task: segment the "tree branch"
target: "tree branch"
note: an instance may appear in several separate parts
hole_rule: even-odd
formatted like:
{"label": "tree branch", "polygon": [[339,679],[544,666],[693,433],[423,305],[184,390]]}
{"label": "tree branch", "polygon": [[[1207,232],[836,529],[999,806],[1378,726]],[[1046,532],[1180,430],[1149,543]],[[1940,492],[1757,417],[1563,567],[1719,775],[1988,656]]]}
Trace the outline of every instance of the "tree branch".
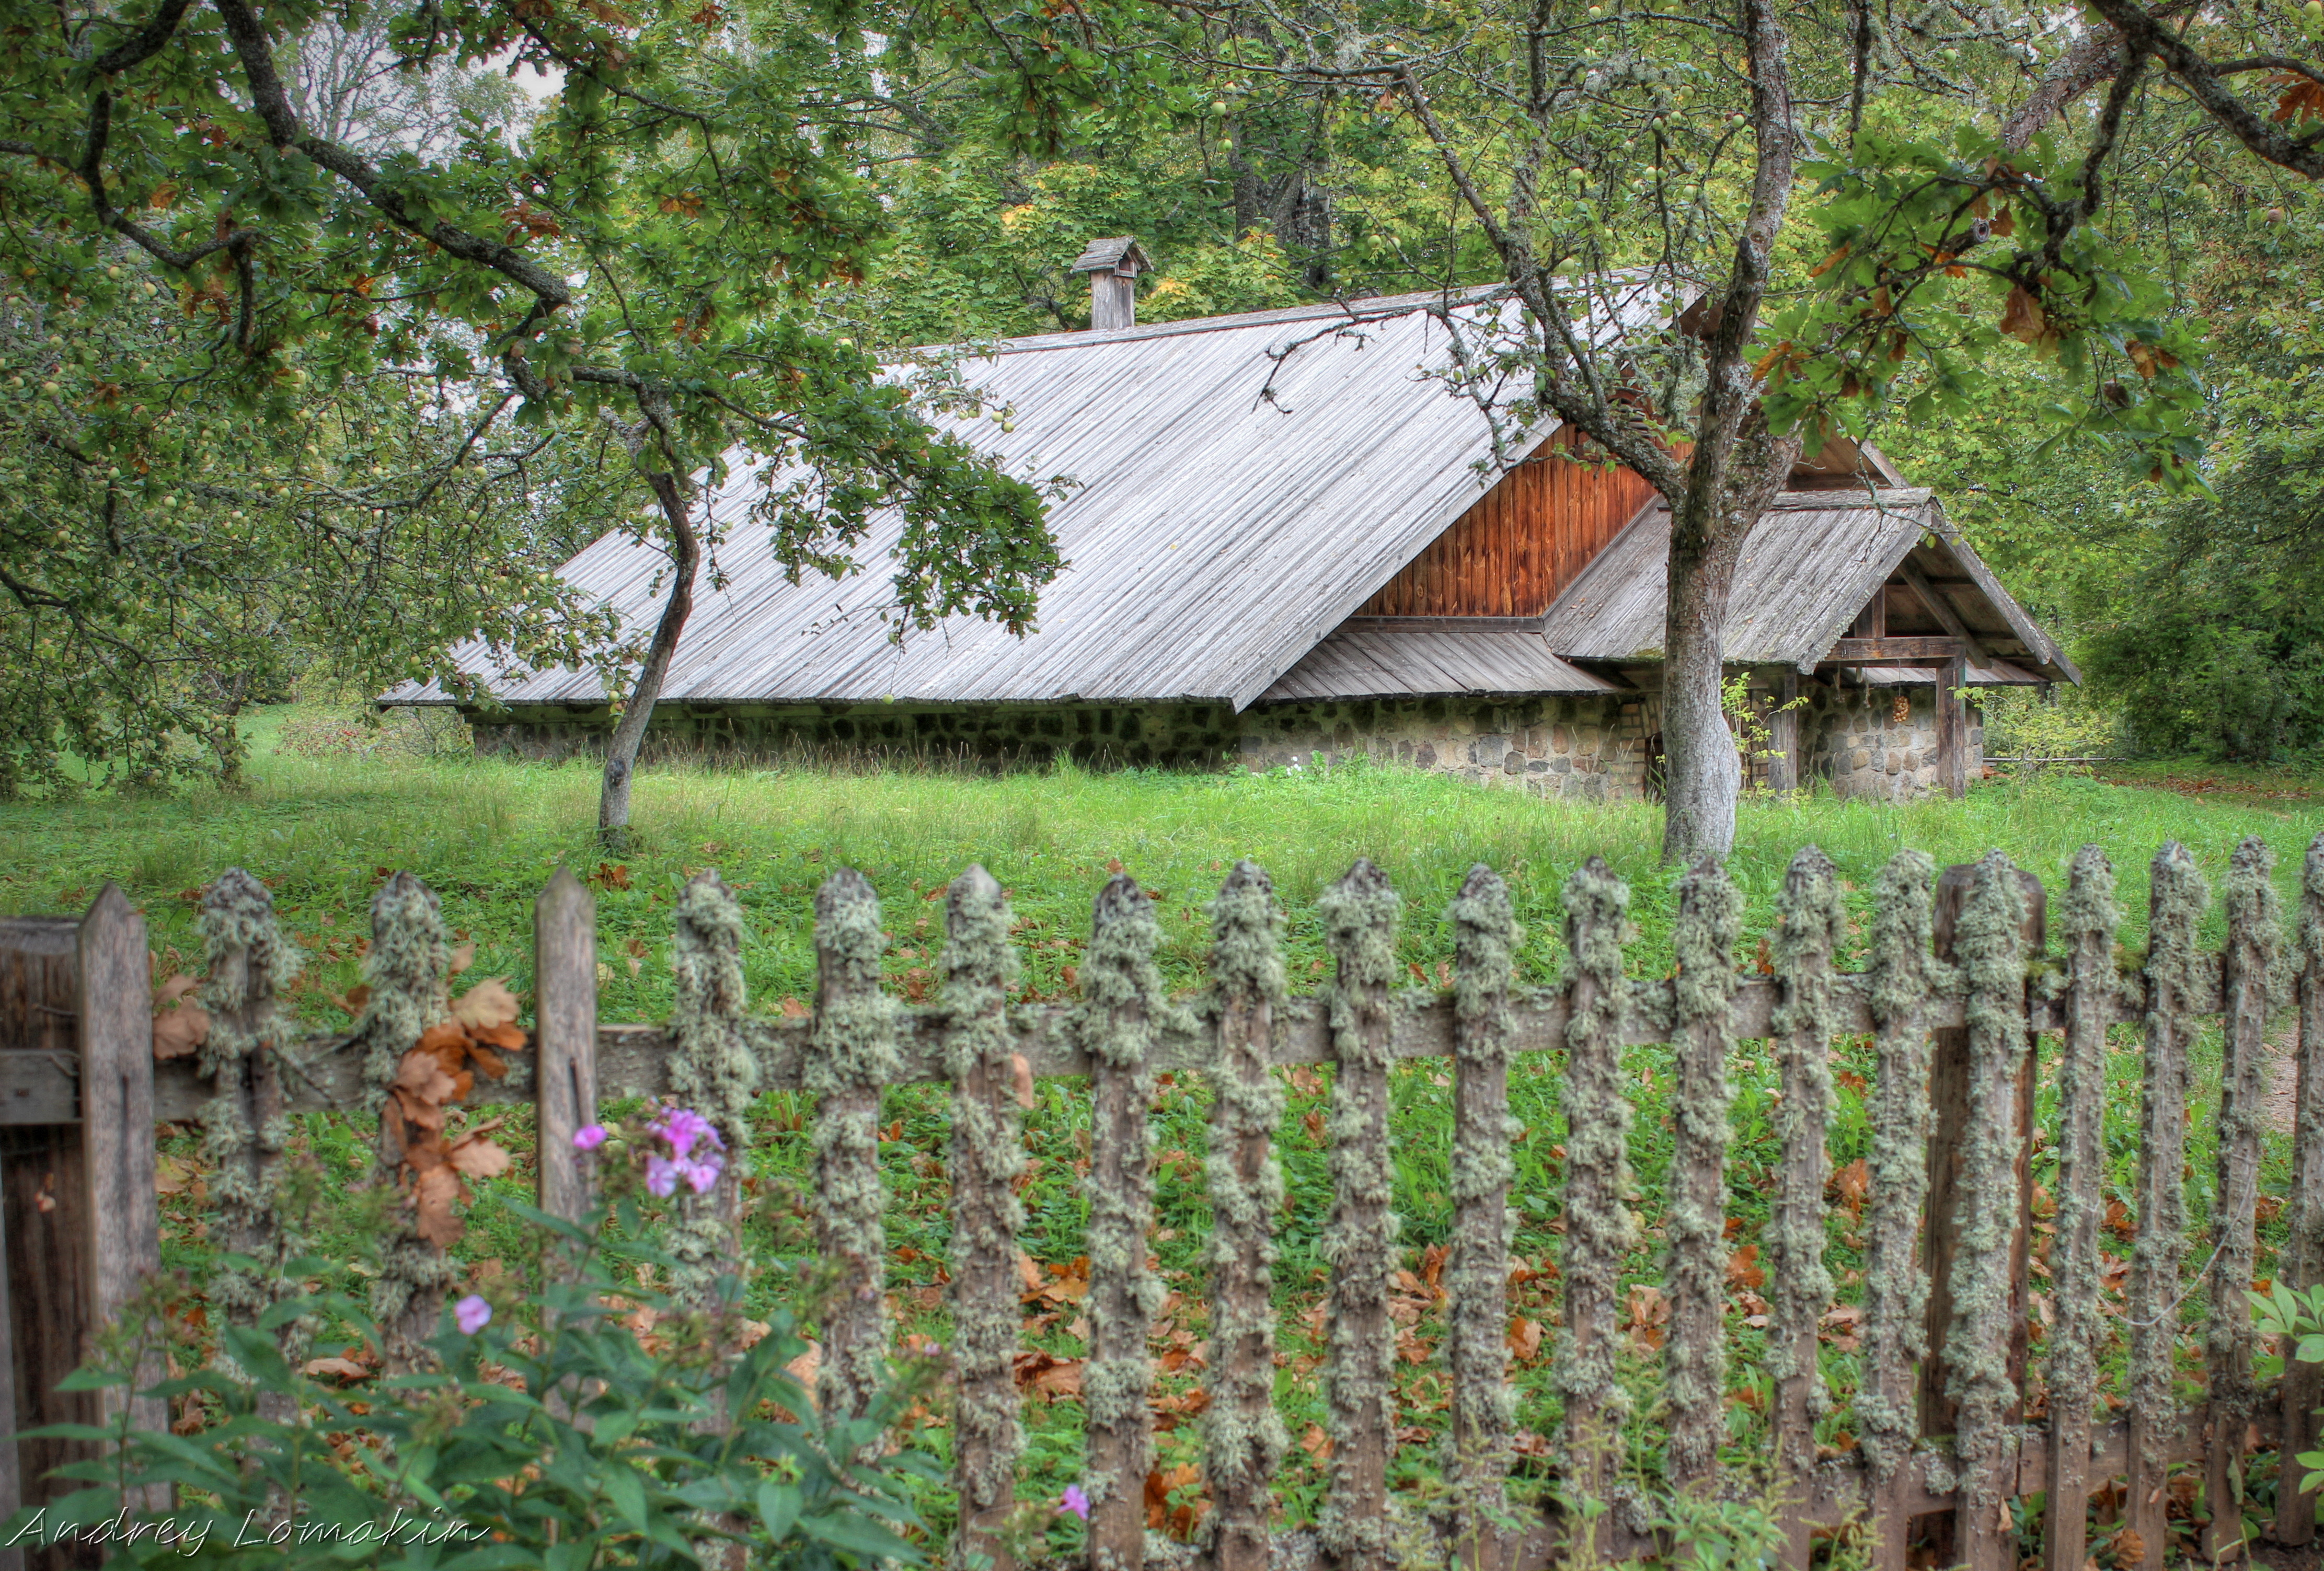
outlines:
{"label": "tree branch", "polygon": [[2218,70],[2179,34],[2134,0],[2090,0],[2094,8],[2119,32],[2126,44],[2144,56],[2151,55],[2163,64],[2211,117],[2236,137],[2255,156],[2313,180],[2324,179],[2324,149],[2282,133],[2243,102],[2222,78]]}
{"label": "tree branch", "polygon": [[382,214],[410,234],[430,242],[449,254],[501,273],[553,308],[571,303],[570,290],[561,276],[538,264],[510,245],[481,237],[441,221],[425,222],[416,216],[378,169],[348,149],[303,131],[274,63],[272,44],[262,23],[244,0],[214,0],[235,52],[243,67],[256,108],[277,150],[294,150],[355,188]]}

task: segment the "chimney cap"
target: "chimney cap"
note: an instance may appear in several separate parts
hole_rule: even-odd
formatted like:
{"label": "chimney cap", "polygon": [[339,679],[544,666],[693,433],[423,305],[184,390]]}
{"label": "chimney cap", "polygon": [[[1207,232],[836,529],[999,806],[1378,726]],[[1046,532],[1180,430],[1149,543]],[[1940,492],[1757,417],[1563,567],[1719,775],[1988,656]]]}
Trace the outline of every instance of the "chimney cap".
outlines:
{"label": "chimney cap", "polygon": [[1139,271],[1151,270],[1153,264],[1133,236],[1120,236],[1090,240],[1083,254],[1071,264],[1068,271],[1075,273],[1109,270],[1120,276],[1133,277]]}

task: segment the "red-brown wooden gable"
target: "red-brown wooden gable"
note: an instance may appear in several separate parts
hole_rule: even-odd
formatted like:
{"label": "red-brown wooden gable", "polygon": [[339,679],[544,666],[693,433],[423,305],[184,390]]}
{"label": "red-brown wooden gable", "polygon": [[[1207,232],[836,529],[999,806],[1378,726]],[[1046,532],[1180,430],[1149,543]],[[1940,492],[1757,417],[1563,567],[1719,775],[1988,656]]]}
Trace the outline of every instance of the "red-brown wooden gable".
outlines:
{"label": "red-brown wooden gable", "polygon": [[1363,616],[1537,616],[1653,496],[1652,488],[1630,469],[1573,463],[1555,454],[1574,447],[1574,434],[1563,430],[1548,439],[1532,458],[1515,467],[1355,613]]}

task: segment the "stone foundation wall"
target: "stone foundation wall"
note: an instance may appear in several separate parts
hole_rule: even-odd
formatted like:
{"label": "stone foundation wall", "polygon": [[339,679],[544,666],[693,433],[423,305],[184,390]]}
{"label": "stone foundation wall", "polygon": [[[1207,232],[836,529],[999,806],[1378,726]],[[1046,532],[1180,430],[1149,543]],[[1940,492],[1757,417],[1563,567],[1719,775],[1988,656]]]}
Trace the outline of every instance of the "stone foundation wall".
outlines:
{"label": "stone foundation wall", "polygon": [[[1093,767],[1148,767],[1215,770],[1232,756],[1238,737],[1237,716],[1224,704],[911,708],[887,704],[779,707],[665,703],[657,706],[641,753],[648,758],[724,755],[973,762],[996,766],[1047,764],[1063,757]],[[609,710],[541,707],[511,718],[471,715],[478,750],[544,760],[602,753],[612,723]]]}
{"label": "stone foundation wall", "polygon": [[[1815,689],[1810,705],[1801,716],[1801,740],[1810,777],[1826,778],[1838,796],[1901,802],[1942,790],[1938,781],[1934,684],[1871,688]],[[1969,707],[1967,777],[1975,780],[1982,771],[1984,732],[1980,715],[1973,703]]]}
{"label": "stone foundation wall", "polygon": [[1451,776],[1476,785],[1526,791],[1535,795],[1584,801],[1640,800],[1645,795],[1647,735],[1654,727],[1653,696],[1643,694],[1599,697],[1549,697],[1511,702],[1446,698],[1274,704],[1244,712],[1238,760],[1254,773],[1276,767],[1328,766],[1360,757]]}
{"label": "stone foundation wall", "polygon": [[[706,755],[1040,766],[1064,758],[1093,768],[1143,767],[1194,769],[1329,767],[1360,758],[1438,773],[1472,784],[1563,800],[1637,801],[1646,795],[1649,736],[1659,729],[1658,694],[1645,693],[1509,701],[1452,698],[1269,704],[1235,714],[1223,704],[907,708],[899,705],[718,707],[678,703],[658,706],[643,752],[648,758]],[[1806,777],[1826,779],[1837,795],[1902,801],[1937,790],[1933,685],[1812,691],[1800,724]],[[540,706],[513,718],[471,715],[478,750],[545,760],[600,754],[612,722],[607,709]],[[1983,727],[1971,707],[1968,772],[1973,779],[1982,768]]]}

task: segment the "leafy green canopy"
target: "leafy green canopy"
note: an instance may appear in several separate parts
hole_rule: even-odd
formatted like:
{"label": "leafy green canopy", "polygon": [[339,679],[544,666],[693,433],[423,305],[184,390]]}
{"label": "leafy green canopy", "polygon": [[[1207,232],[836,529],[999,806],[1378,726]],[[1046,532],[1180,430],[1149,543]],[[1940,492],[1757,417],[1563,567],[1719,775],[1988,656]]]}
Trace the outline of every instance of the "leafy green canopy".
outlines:
{"label": "leafy green canopy", "polygon": [[[5,638],[50,665],[49,696],[6,700],[31,729],[13,771],[55,774],[58,751],[158,755],[162,736],[133,712],[164,691],[179,652],[139,620],[161,579],[186,614],[217,620],[226,580],[155,556],[196,512],[211,557],[237,534],[276,562],[330,556],[364,532],[409,569],[401,598],[350,594],[344,570],[272,581],[319,601],[308,628],[399,615],[426,599],[425,635],[475,631],[531,660],[569,661],[591,632],[554,587],[471,594],[457,581],[533,580],[545,555],[537,516],[504,496],[552,448],[574,476],[610,459],[630,528],[646,538],[719,537],[688,478],[721,479],[736,447],[767,461],[754,515],[790,573],[854,571],[881,507],[902,513],[891,615],[899,633],[964,611],[1025,629],[1057,563],[1036,485],[998,470],[929,417],[974,407],[938,363],[891,379],[832,312],[833,289],[860,280],[882,235],[882,213],[848,112],[877,86],[862,40],[836,10],[796,6],[734,18],[715,4],[414,3],[380,8],[225,0],[161,0],[151,11],[0,2],[0,271],[11,327],[9,371],[42,395],[17,407],[4,432],[22,473],[42,477],[5,526]],[[488,66],[560,87],[521,135],[470,115],[450,137],[334,141],[292,78],[301,41],[364,29],[383,34],[382,67],[415,75]],[[392,497],[352,497],[300,473],[301,434],[324,415],[434,454]],[[111,639],[131,677],[97,696],[56,697],[73,674],[60,625],[87,648]],[[226,681],[264,663],[263,638],[220,635]],[[227,466],[269,507],[198,489]],[[460,516],[490,520],[460,542],[441,535]]]}

